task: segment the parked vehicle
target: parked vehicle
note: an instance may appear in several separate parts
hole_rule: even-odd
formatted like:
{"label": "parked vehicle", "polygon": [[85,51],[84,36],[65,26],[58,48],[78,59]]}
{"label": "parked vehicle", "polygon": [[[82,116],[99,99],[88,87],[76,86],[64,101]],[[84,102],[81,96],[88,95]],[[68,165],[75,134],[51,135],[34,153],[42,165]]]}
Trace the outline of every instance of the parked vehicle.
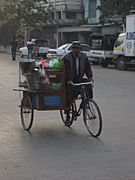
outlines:
{"label": "parked vehicle", "polygon": [[116,39],[116,35],[110,34],[103,35],[101,34],[95,33],[91,35],[90,36],[89,42],[90,46],[90,61],[94,64],[100,64],[104,67],[106,67],[110,64],[113,64],[112,60],[113,56],[113,46]]}
{"label": "parked vehicle", "polygon": [[48,49],[48,51],[47,55],[53,57],[60,56],[60,54],[59,56],[55,49]]}
{"label": "parked vehicle", "polygon": [[[47,53],[50,46],[50,44],[49,40],[45,39],[34,39],[33,41],[32,39],[34,46],[34,51],[36,51],[39,56]],[[19,50],[21,54],[21,57],[24,58],[26,57],[27,59],[28,55],[28,51],[27,47],[21,47],[23,48],[19,48],[21,49]]]}
{"label": "parked vehicle", "polygon": [[131,14],[133,15],[127,15],[126,18],[126,31],[125,33],[121,33],[118,37],[114,45],[113,53],[114,57],[113,61],[118,70],[125,70],[129,67],[131,67],[135,66],[135,14]]}
{"label": "parked vehicle", "polygon": [[[65,56],[64,55],[71,51],[72,45],[72,43],[66,43],[68,44],[64,44],[56,49],[50,49],[50,51],[52,51],[53,53],[57,52],[55,53],[61,56]],[[86,54],[89,59],[90,57],[90,49],[89,45],[85,44],[81,44],[81,51],[85,53]]]}

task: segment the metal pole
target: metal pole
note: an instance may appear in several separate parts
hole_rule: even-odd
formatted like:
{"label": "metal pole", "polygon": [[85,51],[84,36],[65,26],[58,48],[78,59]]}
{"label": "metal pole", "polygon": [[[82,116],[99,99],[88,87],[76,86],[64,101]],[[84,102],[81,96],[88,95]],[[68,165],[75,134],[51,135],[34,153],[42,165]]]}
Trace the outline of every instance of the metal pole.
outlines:
{"label": "metal pole", "polygon": [[54,19],[57,20],[56,13],[56,0],[54,2]]}
{"label": "metal pole", "polygon": [[[56,22],[57,24],[57,20],[56,7],[56,0],[54,2],[54,19]],[[56,25],[56,47],[58,47],[58,25]]]}
{"label": "metal pole", "polygon": [[56,40],[56,46],[58,49],[59,43],[59,36],[58,27],[57,25],[57,29]]}
{"label": "metal pole", "polygon": [[25,26],[24,35],[24,46],[28,45],[27,44],[27,29],[28,31],[27,26]]}

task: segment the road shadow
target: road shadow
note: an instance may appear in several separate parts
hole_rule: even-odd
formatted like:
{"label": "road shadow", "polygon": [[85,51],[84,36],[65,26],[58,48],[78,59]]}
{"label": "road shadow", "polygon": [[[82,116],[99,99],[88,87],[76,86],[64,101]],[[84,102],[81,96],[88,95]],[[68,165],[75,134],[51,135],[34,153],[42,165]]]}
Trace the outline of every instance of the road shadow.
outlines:
{"label": "road shadow", "polygon": [[107,146],[102,139],[102,134],[100,138],[95,138],[89,135],[87,131],[78,131],[80,130],[73,127],[71,128],[66,127],[63,125],[62,125],[56,128],[54,126],[50,127],[51,126],[46,127],[34,128],[29,132],[22,130],[21,132],[21,136],[22,140],[25,139],[24,143],[27,148],[38,149],[39,151],[44,148],[46,149],[50,149],[50,152],[55,150],[56,151],[64,153],[65,152],[71,153],[79,150],[79,151],[102,152],[109,151],[108,147]]}

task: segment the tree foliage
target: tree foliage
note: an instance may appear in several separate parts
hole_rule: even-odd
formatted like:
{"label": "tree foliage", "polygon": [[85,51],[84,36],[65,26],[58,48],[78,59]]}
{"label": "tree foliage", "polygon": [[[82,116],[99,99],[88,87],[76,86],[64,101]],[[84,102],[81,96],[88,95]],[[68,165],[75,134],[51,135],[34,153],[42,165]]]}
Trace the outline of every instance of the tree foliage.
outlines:
{"label": "tree foliage", "polygon": [[49,10],[47,5],[47,1],[45,0],[44,1],[38,0],[14,0],[13,2],[9,1],[5,1],[5,2],[1,8],[0,15],[1,13],[1,18],[5,19],[3,20],[8,20],[12,18],[16,18],[20,21],[18,22],[24,23],[24,25],[31,27],[35,27],[44,23],[48,20],[49,16]]}
{"label": "tree foliage", "polygon": [[127,16],[134,7],[135,9],[135,1],[133,0],[101,0],[101,4],[98,8],[101,12],[102,16],[101,14],[101,21],[105,22],[110,20],[108,19],[113,16],[120,16],[122,19],[122,21],[125,25],[125,20],[126,14]]}
{"label": "tree foliage", "polygon": [[0,45],[5,45],[3,46],[9,45],[10,41],[13,36],[15,36],[16,32],[19,27],[19,26],[18,22],[14,19],[10,19],[10,20],[6,22],[7,21],[3,22],[3,23],[0,27]]}
{"label": "tree foliage", "polygon": [[17,14],[20,19],[24,21],[25,24],[26,22],[26,25],[33,27],[39,25],[44,24],[42,23],[46,23],[46,22],[49,18],[49,13],[50,11],[47,5],[47,2],[44,0],[45,1],[37,0],[21,0],[24,2],[22,3],[23,2],[19,3],[21,2],[18,3]]}
{"label": "tree foliage", "polygon": [[[29,30],[40,30],[43,24],[44,24],[49,20],[51,20],[51,15],[50,17],[51,11],[51,7],[48,7],[48,5],[47,0],[6,0],[0,0],[0,36],[6,37],[11,36],[11,35],[16,33],[18,27],[18,32],[21,32],[21,30],[24,34],[24,27],[28,27]],[[5,34],[7,33],[7,29],[5,32],[3,29],[6,29],[6,26],[8,30],[10,26],[11,28],[12,26],[12,33],[11,33],[8,31],[9,34]]]}

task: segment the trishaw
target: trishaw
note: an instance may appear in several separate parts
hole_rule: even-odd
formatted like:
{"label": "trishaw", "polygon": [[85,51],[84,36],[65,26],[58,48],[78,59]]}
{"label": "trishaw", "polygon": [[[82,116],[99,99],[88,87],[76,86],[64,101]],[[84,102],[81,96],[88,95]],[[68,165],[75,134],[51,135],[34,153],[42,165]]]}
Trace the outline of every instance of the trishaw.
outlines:
{"label": "trishaw", "polygon": [[[102,128],[102,118],[100,110],[96,102],[92,99],[87,98],[87,95],[85,89],[87,84],[93,84],[93,82],[88,82],[76,84],[70,84],[73,86],[78,89],[79,89],[80,95],[78,98],[73,100],[72,103],[67,106],[66,98],[67,92],[66,92],[64,68],[58,69],[56,68],[52,70],[51,68],[45,68],[45,71],[49,79],[50,83],[49,85],[45,86],[41,83],[41,78],[37,69],[38,68],[32,65],[35,64],[35,60],[29,60],[26,65],[24,60],[24,65],[23,62],[19,63],[19,88],[13,90],[19,91],[22,95],[21,97],[20,110],[21,122],[24,129],[26,130],[30,130],[33,124],[34,114],[34,110],[40,111],[53,110],[59,110],[63,122],[65,126],[70,127],[75,120],[76,122],[78,115],[79,117],[82,111],[83,113],[83,117],[84,123],[88,131],[93,137],[97,137],[101,134]],[[26,79],[22,83],[22,73]],[[80,105],[78,107],[78,101]],[[67,116],[68,118],[68,123],[67,120]]]}

